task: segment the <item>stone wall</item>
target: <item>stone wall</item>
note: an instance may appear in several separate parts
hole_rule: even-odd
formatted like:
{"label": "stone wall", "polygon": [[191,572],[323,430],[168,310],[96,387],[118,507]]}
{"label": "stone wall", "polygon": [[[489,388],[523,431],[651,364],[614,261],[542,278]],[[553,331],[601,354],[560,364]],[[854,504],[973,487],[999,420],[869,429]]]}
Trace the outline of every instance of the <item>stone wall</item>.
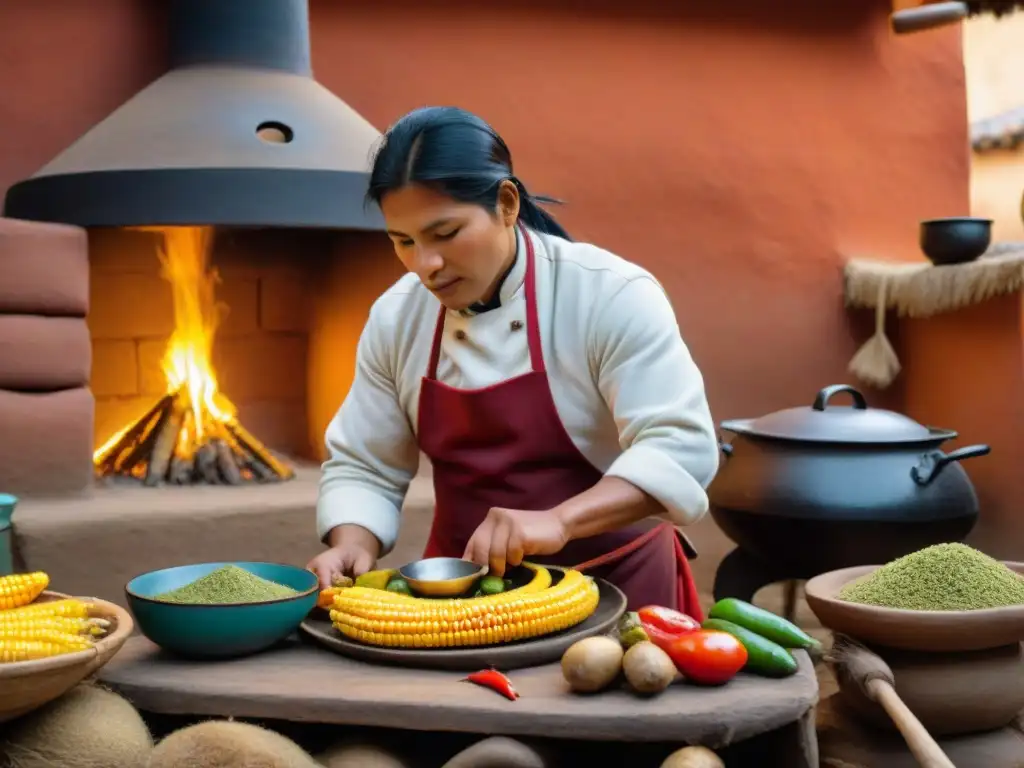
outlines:
{"label": "stone wall", "polygon": [[85,231],[75,227],[0,218],[0,491],[18,494],[57,494],[84,490],[91,484],[94,404],[88,385],[90,365],[90,341],[85,318],[88,310],[88,246]]}

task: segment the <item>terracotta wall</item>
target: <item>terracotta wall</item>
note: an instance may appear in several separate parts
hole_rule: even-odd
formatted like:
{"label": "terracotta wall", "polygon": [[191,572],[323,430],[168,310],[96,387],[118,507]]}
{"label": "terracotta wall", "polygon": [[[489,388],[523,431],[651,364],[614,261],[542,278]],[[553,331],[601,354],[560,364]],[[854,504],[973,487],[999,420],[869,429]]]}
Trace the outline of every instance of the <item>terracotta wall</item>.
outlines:
{"label": "terracotta wall", "polygon": [[[914,258],[915,221],[921,217],[962,214],[967,208],[967,163],[959,31],[953,28],[895,40],[887,30],[888,0],[790,0],[783,4],[735,0],[719,11],[695,2],[669,12],[652,0],[493,4],[449,2],[441,14],[433,4],[312,1],[313,45],[316,76],[380,127],[410,108],[429,103],[457,103],[481,113],[501,129],[514,151],[518,172],[532,188],[569,201],[560,215],[576,236],[597,241],[651,268],[669,288],[687,339],[704,370],[716,417],[747,415],[809,400],[819,386],[848,378],[844,366],[862,337],[841,308],[840,264],[848,253]],[[14,67],[0,68],[1,115],[8,150],[0,158],[0,190],[32,171],[165,68],[161,9],[145,0],[105,0],[101,9],[69,0],[40,4],[6,3],[0,10],[0,45]]]}

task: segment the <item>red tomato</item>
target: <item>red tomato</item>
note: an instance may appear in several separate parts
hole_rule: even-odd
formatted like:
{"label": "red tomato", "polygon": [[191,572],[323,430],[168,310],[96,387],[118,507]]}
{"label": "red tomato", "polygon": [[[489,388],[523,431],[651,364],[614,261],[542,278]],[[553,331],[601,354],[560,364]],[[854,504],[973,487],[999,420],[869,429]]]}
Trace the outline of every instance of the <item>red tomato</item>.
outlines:
{"label": "red tomato", "polygon": [[679,635],[700,629],[701,625],[691,617],[683,613],[663,607],[651,605],[640,608],[637,612],[639,619],[646,629],[650,626],[672,635]]}
{"label": "red tomato", "polygon": [[667,652],[670,645],[678,639],[681,635],[667,632],[654,625],[649,624],[645,622],[641,622],[641,626],[652,643]]}
{"label": "red tomato", "polygon": [[699,630],[678,637],[665,650],[684,677],[695,683],[706,685],[721,685],[733,678],[745,665],[748,655],[744,646],[735,638],[727,633],[716,631]]}

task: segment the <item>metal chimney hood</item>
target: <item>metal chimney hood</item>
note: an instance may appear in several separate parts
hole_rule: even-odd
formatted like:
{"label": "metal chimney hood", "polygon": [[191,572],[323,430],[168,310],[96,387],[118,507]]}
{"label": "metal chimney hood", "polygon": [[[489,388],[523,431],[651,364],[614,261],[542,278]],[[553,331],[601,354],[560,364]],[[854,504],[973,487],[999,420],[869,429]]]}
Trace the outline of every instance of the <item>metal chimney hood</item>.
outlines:
{"label": "metal chimney hood", "polygon": [[270,226],[382,230],[383,221],[375,207],[364,205],[371,151],[381,134],[370,123],[311,77],[308,0],[170,0],[171,70],[134,96],[30,178],[13,185],[7,192],[3,211],[6,217],[90,226],[189,225]]}

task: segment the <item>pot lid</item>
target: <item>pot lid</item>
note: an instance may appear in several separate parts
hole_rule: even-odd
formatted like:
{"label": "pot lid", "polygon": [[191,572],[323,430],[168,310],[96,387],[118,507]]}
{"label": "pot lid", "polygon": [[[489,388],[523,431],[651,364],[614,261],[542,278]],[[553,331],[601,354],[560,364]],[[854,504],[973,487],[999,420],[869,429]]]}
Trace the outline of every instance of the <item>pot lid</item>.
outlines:
{"label": "pot lid", "polygon": [[[892,411],[868,407],[863,394],[853,387],[846,385],[831,385],[819,391],[811,406],[788,408],[754,419],[722,421],[721,428],[738,434],[788,440],[837,443],[907,443],[950,439],[957,436],[955,432],[935,430],[923,425],[904,415]],[[853,399],[852,405],[834,405],[829,402],[832,397],[845,392]]]}

